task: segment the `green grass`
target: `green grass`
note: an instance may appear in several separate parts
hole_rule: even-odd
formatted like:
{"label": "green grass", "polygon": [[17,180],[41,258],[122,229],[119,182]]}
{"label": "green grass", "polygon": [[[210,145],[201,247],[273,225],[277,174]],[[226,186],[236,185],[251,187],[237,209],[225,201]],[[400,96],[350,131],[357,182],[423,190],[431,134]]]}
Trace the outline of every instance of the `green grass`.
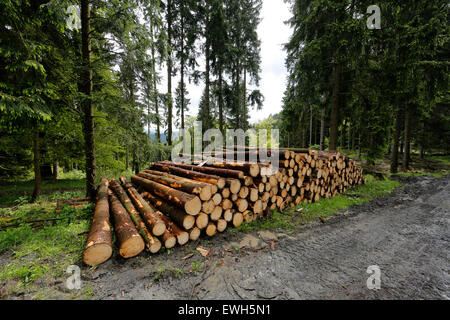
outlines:
{"label": "green grass", "polygon": [[[15,209],[8,208],[0,210],[0,218],[4,217],[6,213],[9,218],[13,218],[15,223],[19,222],[19,226],[0,231],[0,254],[9,251],[10,257],[0,266],[0,283],[9,280],[17,280],[16,289],[32,287],[36,280],[43,278],[53,279],[64,276],[66,268],[70,265],[80,263],[82,251],[85,243],[85,236],[79,236],[88,230],[93,209],[92,204],[81,208],[73,208],[66,206],[57,214],[55,204],[47,203],[43,205],[29,204],[22,205]],[[35,227],[30,224],[20,222],[30,220],[54,218],[55,217],[63,219],[54,223],[45,223]]]}
{"label": "green grass", "polygon": [[[42,183],[42,195],[38,197],[37,202],[42,201],[52,201],[62,199],[77,197],[84,197],[85,181],[84,179],[70,179],[44,180]],[[0,185],[0,205],[7,206],[19,205],[29,202],[34,188],[34,181],[9,182],[2,182]]]}
{"label": "green grass", "polygon": [[371,175],[366,175],[367,180],[366,184],[353,188],[342,194],[335,196],[330,199],[323,198],[314,203],[306,203],[287,209],[282,213],[275,211],[271,217],[267,219],[261,219],[251,223],[244,223],[235,230],[242,232],[253,232],[261,229],[280,230],[289,231],[300,225],[309,223],[320,218],[326,218],[332,216],[340,210],[346,209],[353,205],[360,205],[377,197],[391,193],[396,187],[401,186],[399,182],[390,179],[382,180],[376,180]]}

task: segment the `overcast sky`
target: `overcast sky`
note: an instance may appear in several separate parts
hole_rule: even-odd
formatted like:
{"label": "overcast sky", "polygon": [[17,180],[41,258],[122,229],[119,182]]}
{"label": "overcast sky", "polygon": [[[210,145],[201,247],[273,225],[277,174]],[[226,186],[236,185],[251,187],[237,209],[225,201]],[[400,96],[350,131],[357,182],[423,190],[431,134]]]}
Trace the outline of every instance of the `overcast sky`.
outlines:
{"label": "overcast sky", "polygon": [[[259,88],[265,98],[263,109],[259,111],[253,110],[250,113],[250,123],[254,123],[266,118],[271,114],[277,113],[281,111],[282,99],[285,89],[286,77],[286,70],[284,65],[285,59],[285,53],[282,49],[282,45],[287,42],[291,32],[289,27],[284,24],[284,21],[288,20],[290,16],[288,5],[282,0],[263,0],[263,5],[261,13],[262,20],[258,28],[258,35],[261,42],[261,79]],[[199,102],[205,85],[201,82],[198,86],[188,83],[187,88],[189,95],[190,102],[188,115],[193,116],[197,116]],[[165,67],[159,72],[162,77],[159,87],[162,93],[167,90],[166,73]],[[173,78],[172,84],[174,94],[179,80],[179,76]],[[199,63],[204,65],[203,58]]]}

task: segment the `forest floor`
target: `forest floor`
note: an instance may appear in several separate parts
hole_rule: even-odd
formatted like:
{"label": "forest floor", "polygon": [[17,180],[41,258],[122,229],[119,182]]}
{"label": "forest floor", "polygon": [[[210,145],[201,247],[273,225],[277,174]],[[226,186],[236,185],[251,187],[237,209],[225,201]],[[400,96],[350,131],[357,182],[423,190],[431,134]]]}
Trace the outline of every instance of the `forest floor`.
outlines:
{"label": "forest floor", "polygon": [[[144,253],[132,259],[124,260],[115,252],[110,260],[95,269],[82,265],[81,257],[93,205],[78,208],[66,207],[56,213],[56,199],[83,196],[77,188],[73,191],[64,189],[44,195],[36,204],[27,204],[22,189],[14,203],[1,202],[5,207],[0,209],[0,228],[5,221],[51,218],[57,217],[63,220],[40,225],[26,224],[0,231],[0,299],[319,299],[382,299],[386,298],[449,299],[448,260],[449,249],[450,180],[448,158],[430,160],[441,166],[430,175],[425,168],[379,180],[369,176],[366,184],[350,190],[331,199],[323,199],[316,203],[298,206],[282,214],[276,213],[269,219],[231,229],[210,239],[204,238],[185,246],[163,251],[156,255]],[[68,265],[81,266],[82,289],[69,291],[66,286]],[[366,288],[367,267],[377,264],[381,270],[381,290],[372,291]],[[0,187],[0,199],[12,199],[12,193]],[[209,252],[205,257],[197,250],[199,246]]]}

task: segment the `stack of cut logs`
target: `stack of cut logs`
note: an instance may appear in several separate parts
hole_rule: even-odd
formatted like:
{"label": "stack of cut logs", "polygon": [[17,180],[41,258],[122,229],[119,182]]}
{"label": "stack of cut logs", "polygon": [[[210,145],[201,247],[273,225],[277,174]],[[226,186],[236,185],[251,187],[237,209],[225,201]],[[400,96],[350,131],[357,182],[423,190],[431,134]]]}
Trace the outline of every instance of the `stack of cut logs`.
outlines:
{"label": "stack of cut logs", "polygon": [[[167,161],[152,163],[149,168],[131,178],[131,183],[121,176],[120,181],[103,179],[99,188],[93,221],[84,253],[84,262],[89,265],[97,265],[107,260],[112,254],[112,245],[110,227],[110,212],[113,218],[119,254],[126,258],[135,256],[145,249],[152,253],[158,252],[162,247],[171,248],[177,244],[184,245],[190,240],[196,240],[203,234],[210,237],[217,232],[223,232],[230,225],[237,227],[243,223],[266,217],[274,210],[282,211],[286,208],[306,202],[310,203],[318,200],[322,197],[329,198],[354,186],[365,182],[361,167],[357,166],[353,160],[338,153],[300,149],[257,150],[248,147],[240,151],[225,148],[221,154],[209,154],[209,161],[205,163],[180,164]],[[267,156],[277,156],[279,160],[278,170],[268,163]],[[231,162],[227,159],[242,159],[247,160],[243,162]],[[257,162],[249,161],[258,158]],[[219,156],[222,161],[217,161]]]}

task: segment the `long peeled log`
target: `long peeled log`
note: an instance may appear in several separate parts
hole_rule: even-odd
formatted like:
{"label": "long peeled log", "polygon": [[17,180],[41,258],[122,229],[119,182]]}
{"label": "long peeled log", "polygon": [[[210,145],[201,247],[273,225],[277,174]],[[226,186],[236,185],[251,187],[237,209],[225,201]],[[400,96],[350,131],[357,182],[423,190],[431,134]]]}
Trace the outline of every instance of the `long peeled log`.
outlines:
{"label": "long peeled log", "polygon": [[161,220],[157,214],[152,210],[148,204],[131,184],[126,181],[125,177],[121,177],[120,180],[125,189],[127,190],[128,194],[134,205],[140,213],[148,227],[153,235],[158,236],[163,235],[166,229],[165,223]]}
{"label": "long peeled log", "polygon": [[234,162],[222,163],[214,162],[216,163],[207,164],[207,166],[212,167],[227,169],[234,170],[238,170],[244,172],[245,175],[250,175],[248,176],[256,177],[259,175],[260,171],[260,165],[255,163],[240,163]]}
{"label": "long peeled log", "polygon": [[163,199],[172,203],[176,206],[184,210],[191,215],[196,215],[200,212],[201,208],[201,202],[200,198],[194,195],[183,192],[179,190],[168,187],[159,183],[136,176],[132,176],[131,180],[135,184],[140,186]]}
{"label": "long peeled log", "polygon": [[145,247],[145,244],[143,239],[138,232],[134,224],[126,210],[118,198],[114,194],[110,189],[108,192],[111,210],[113,216],[114,224],[114,228],[116,235],[119,253],[122,257],[127,258],[133,257],[137,255],[143,251]]}
{"label": "long peeled log", "polygon": [[184,192],[198,195],[202,201],[206,201],[211,199],[212,193],[212,189],[210,185],[203,185],[199,183],[177,180],[167,177],[168,176],[155,175],[147,173],[139,173],[138,175],[139,177],[151,180],[167,186]]}
{"label": "long peeled log", "polygon": [[160,198],[154,195],[149,192],[144,192],[143,195],[152,205],[154,207],[164,214],[172,219],[176,223],[181,226],[186,230],[190,230],[194,226],[196,219],[194,216],[186,214],[184,211],[165,202]]}
{"label": "long peeled log", "polygon": [[112,254],[112,240],[110,223],[108,195],[108,181],[105,177],[99,186],[93,220],[91,225],[83,255],[83,260],[85,264],[92,266],[96,266],[104,262],[110,258]]}
{"label": "long peeled log", "polygon": [[179,227],[160,211],[155,210],[155,211],[165,223],[168,231],[172,233],[177,239],[177,241],[180,245],[184,245],[185,244],[189,241],[189,237],[190,237],[189,233],[179,228]]}
{"label": "long peeled log", "polygon": [[195,183],[203,187],[210,186],[211,190],[212,195],[213,194],[217,193],[218,189],[217,185],[209,183],[203,182],[172,174],[169,173],[164,171],[164,172],[159,171],[155,170],[146,169],[141,173],[145,173],[154,175],[163,176],[179,181],[187,182],[191,183]]}
{"label": "long peeled log", "polygon": [[151,169],[156,170],[167,172],[172,174],[199,181],[216,185],[221,190],[225,185],[225,179],[219,176],[214,175],[206,174],[200,172],[188,170],[181,168],[163,164],[159,163],[152,163],[150,166]]}
{"label": "long peeled log", "polygon": [[146,226],[144,222],[139,215],[139,214],[133,205],[130,199],[121,185],[117,183],[113,178],[110,182],[110,186],[130,216],[136,227],[139,233],[145,241],[147,248],[150,252],[155,253],[159,251],[161,247],[161,244],[159,240],[151,235]]}
{"label": "long peeled log", "polygon": [[185,169],[199,172],[228,178],[243,179],[245,178],[245,174],[242,171],[236,170],[225,169],[194,165],[182,164],[178,164],[173,162],[167,161],[162,161],[161,164],[163,164],[181,168]]}

